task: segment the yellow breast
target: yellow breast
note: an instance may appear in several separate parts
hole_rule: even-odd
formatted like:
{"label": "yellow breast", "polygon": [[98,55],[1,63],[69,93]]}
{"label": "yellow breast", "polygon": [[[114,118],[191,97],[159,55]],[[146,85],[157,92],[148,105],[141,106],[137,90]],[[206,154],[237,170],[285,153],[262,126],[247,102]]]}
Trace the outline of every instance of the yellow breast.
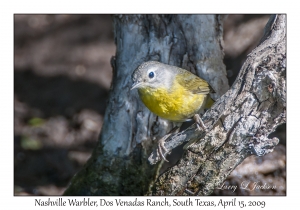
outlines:
{"label": "yellow breast", "polygon": [[155,88],[155,89],[147,87],[145,88],[140,88],[138,91],[141,99],[148,109],[160,117],[166,119],[177,122],[181,122],[186,121],[199,111],[205,103],[207,95],[199,94],[194,94],[186,89],[175,81],[172,86],[171,90],[168,90],[164,87]]}

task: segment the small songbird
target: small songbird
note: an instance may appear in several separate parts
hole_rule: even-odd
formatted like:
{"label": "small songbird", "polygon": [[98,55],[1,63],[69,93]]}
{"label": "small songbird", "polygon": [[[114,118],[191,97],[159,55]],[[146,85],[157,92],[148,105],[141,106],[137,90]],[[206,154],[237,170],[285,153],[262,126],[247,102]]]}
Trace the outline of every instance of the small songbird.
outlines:
{"label": "small songbird", "polygon": [[[137,88],[139,96],[142,101],[148,109],[159,117],[175,122],[180,123],[194,119],[197,123],[198,129],[200,129],[199,125],[205,130],[207,130],[199,115],[202,110],[211,106],[213,102],[208,93],[214,93],[214,91],[208,83],[208,82],[195,75],[188,71],[178,67],[169,65],[154,61],[149,61],[142,64],[133,72],[132,77],[134,83],[132,86],[131,90]],[[167,161],[162,152],[162,147],[167,152],[169,151],[164,147],[165,137],[159,140],[158,150],[163,159]]]}

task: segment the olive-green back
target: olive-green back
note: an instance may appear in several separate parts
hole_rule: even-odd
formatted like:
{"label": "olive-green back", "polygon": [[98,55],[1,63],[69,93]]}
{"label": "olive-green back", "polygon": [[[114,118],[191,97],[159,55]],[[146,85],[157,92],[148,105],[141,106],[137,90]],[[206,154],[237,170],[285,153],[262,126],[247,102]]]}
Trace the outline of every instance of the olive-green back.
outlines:
{"label": "olive-green back", "polygon": [[207,94],[210,92],[212,92],[212,89],[208,83],[204,80],[188,71],[180,68],[176,68],[177,73],[178,73],[176,77],[177,82],[186,89],[193,93],[194,94]]}

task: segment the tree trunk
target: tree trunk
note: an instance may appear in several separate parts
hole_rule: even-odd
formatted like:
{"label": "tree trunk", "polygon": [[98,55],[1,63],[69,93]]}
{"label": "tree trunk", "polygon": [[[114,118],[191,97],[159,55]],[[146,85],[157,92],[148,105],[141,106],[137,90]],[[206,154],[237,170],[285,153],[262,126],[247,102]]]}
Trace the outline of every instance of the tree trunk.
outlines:
{"label": "tree trunk", "polygon": [[82,170],[74,177],[64,195],[144,195],[149,192],[153,183],[157,178],[161,164],[151,166],[147,160],[149,155],[156,146],[156,141],[167,133],[173,127],[172,123],[157,117],[153,114],[143,105],[135,91],[129,91],[132,84],[131,73],[142,63],[149,60],[155,60],[165,63],[182,67],[196,73],[211,83],[217,93],[217,97],[223,94],[228,88],[225,66],[223,62],[222,36],[223,32],[221,16],[215,15],[120,15],[114,17],[115,41],[117,48],[116,57],[111,60],[114,71],[108,106],[105,114],[104,123],[98,144],[89,160]]}

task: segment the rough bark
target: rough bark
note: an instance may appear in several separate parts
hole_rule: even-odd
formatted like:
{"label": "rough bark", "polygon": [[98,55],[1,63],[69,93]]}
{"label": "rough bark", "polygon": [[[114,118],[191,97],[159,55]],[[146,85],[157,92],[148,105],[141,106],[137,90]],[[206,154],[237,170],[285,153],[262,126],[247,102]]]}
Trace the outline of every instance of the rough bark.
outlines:
{"label": "rough bark", "polygon": [[[203,121],[210,131],[206,134],[202,131],[195,131],[195,125],[175,135],[171,136],[165,146],[170,149],[185,141],[189,141],[183,156],[177,164],[159,177],[155,183],[152,195],[207,195],[211,194],[215,187],[219,186],[234,169],[238,165],[247,157],[251,155],[262,156],[272,151],[279,141],[277,138],[268,139],[269,134],[275,131],[276,127],[286,122],[286,19],[285,15],[273,15],[266,26],[264,35],[260,43],[248,56],[233,86],[220,98],[215,103],[212,108],[205,113],[203,117]],[[152,159],[153,163],[160,158]]]}
{"label": "rough bark", "polygon": [[116,57],[112,59],[112,65],[114,70],[108,105],[105,113],[104,122],[98,144],[89,160],[82,170],[74,177],[64,195],[142,195],[149,194],[152,186],[158,175],[160,164],[152,166],[148,163],[148,157],[156,145],[156,140],[162,137],[173,127],[172,123],[157,117],[153,114],[143,105],[135,91],[129,91],[132,84],[131,75],[135,68],[145,61],[154,60],[188,69],[206,79],[217,92],[215,98],[217,98],[227,91],[229,87],[227,82],[225,66],[223,62],[223,50],[222,45],[223,25],[222,16],[214,15],[120,15],[114,17],[115,35],[115,40],[117,47]]}

